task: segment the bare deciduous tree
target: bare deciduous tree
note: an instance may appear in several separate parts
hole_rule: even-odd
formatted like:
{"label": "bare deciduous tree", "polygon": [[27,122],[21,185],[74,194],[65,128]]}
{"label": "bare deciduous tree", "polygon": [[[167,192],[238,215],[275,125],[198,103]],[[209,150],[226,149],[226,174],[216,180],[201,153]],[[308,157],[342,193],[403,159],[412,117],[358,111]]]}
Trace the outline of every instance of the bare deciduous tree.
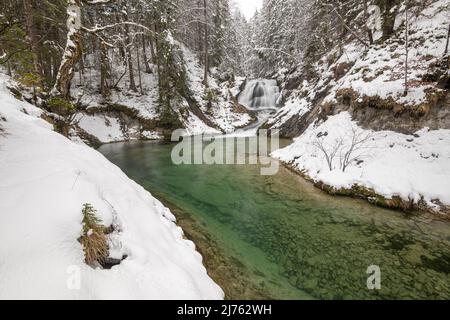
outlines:
{"label": "bare deciduous tree", "polygon": [[318,133],[315,138],[312,144],[322,152],[324,156],[330,171],[334,171],[335,167],[334,161],[339,155],[339,168],[343,173],[353,162],[360,160],[365,156],[366,156],[369,148],[369,141],[373,139],[373,135],[371,132],[367,132],[363,130],[359,130],[357,126],[352,126],[351,130],[350,137],[340,136],[334,139],[332,143],[328,143],[326,138],[329,134]]}
{"label": "bare deciduous tree", "polygon": [[355,126],[352,127],[351,139],[350,143],[346,145],[342,144],[344,146],[341,151],[340,156],[340,168],[344,173],[348,167],[354,162],[360,160],[366,154],[368,147],[368,143],[372,138],[372,133],[370,132],[358,131],[358,128]]}
{"label": "bare deciduous tree", "polygon": [[319,133],[313,142],[313,145],[319,149],[324,155],[328,166],[330,171],[334,171],[334,165],[333,167],[334,160],[342,146],[343,142],[342,138],[336,139],[332,145],[326,144],[325,139],[326,135]]}

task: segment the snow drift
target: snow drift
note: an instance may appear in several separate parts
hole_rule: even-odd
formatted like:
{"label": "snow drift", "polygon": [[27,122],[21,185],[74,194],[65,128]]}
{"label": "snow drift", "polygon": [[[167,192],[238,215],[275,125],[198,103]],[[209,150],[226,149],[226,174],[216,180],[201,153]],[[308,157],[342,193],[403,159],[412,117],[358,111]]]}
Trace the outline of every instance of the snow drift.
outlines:
{"label": "snow drift", "polygon": [[[27,103],[16,100],[6,91],[7,78],[0,74],[0,125],[4,131],[0,139],[0,299],[219,299],[223,298],[223,292],[209,277],[202,263],[202,256],[196,252],[193,243],[184,239],[182,229],[176,226],[174,216],[157,200],[96,151],[86,146],[75,143],[52,131],[52,126],[40,118],[41,110]],[[115,257],[129,256],[118,265],[109,270],[93,269],[85,264],[83,249],[77,240],[82,230],[82,206],[85,202],[93,205],[106,226],[113,224],[117,228],[110,240],[111,255]],[[79,286],[70,285],[74,278],[79,281]]]}

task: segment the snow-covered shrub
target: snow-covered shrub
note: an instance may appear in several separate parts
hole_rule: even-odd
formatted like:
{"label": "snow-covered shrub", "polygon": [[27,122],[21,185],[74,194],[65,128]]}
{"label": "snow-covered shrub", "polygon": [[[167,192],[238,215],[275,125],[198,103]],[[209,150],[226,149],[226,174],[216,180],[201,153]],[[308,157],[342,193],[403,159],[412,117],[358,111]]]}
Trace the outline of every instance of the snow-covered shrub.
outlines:
{"label": "snow-covered shrub", "polygon": [[85,255],[85,263],[93,267],[96,263],[100,264],[104,263],[109,254],[107,235],[107,229],[102,224],[102,220],[96,216],[97,211],[96,211],[91,204],[84,204],[82,209],[83,221],[82,220],[83,227],[82,234],[78,241],[82,244]]}
{"label": "snow-covered shrub", "polygon": [[208,108],[210,108],[215,104],[219,103],[219,97],[220,93],[217,89],[209,88],[208,88],[205,94],[204,99],[207,103]]}
{"label": "snow-covered shrub", "polygon": [[29,87],[34,88],[39,86],[42,82],[42,78],[38,75],[34,73],[25,73],[19,78],[19,82],[27,87]]}
{"label": "snow-covered shrub", "polygon": [[74,119],[77,110],[76,106],[69,101],[61,97],[51,97],[47,102],[47,109],[51,112],[61,116],[61,118],[57,118],[53,120],[54,124],[54,130],[59,133],[65,136],[69,136],[70,127]]}

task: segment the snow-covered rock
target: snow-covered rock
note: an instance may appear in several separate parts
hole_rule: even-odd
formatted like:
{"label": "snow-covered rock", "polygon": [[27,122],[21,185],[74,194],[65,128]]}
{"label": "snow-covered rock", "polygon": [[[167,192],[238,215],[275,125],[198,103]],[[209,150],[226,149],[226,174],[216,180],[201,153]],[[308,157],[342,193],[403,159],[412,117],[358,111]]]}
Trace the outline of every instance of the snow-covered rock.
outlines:
{"label": "snow-covered rock", "polygon": [[[223,292],[209,277],[202,263],[202,256],[196,251],[193,243],[183,238],[183,232],[175,223],[175,219],[169,210],[140,186],[131,180],[118,168],[96,151],[86,146],[77,144],[54,132],[50,124],[39,118],[42,111],[29,104],[16,100],[6,90],[7,77],[0,75],[0,120],[0,125],[3,131],[0,138],[0,299],[26,298],[31,299],[223,299]],[[110,245],[115,256],[129,256],[118,265],[109,270],[94,269],[84,263],[84,254],[81,244],[77,241],[82,231],[82,207],[84,203],[91,203],[106,226],[113,224],[117,230],[112,237]]]}

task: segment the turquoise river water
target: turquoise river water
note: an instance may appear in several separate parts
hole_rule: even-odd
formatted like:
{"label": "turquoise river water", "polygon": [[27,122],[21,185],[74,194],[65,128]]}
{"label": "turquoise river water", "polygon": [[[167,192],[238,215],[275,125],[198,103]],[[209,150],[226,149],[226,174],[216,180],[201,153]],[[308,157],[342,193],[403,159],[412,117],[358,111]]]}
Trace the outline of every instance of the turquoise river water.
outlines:
{"label": "turquoise river water", "polygon": [[[327,195],[312,186],[297,175],[282,167],[277,175],[261,176],[259,165],[173,165],[170,155],[173,145],[153,142],[137,142],[103,145],[99,150],[129,176],[157,197],[179,209],[176,214],[179,220],[189,219],[191,225],[208,235],[193,239],[204,254],[209,252],[205,258],[207,268],[212,276],[224,289],[228,298],[329,299],[450,299],[450,224],[419,214],[408,215],[375,207],[363,201]],[[367,268],[374,265],[379,266],[381,290],[369,290],[367,284]],[[222,272],[215,263],[213,255],[221,254]],[[247,288],[256,288],[251,295],[245,296]],[[232,269],[238,272],[227,273]]]}

